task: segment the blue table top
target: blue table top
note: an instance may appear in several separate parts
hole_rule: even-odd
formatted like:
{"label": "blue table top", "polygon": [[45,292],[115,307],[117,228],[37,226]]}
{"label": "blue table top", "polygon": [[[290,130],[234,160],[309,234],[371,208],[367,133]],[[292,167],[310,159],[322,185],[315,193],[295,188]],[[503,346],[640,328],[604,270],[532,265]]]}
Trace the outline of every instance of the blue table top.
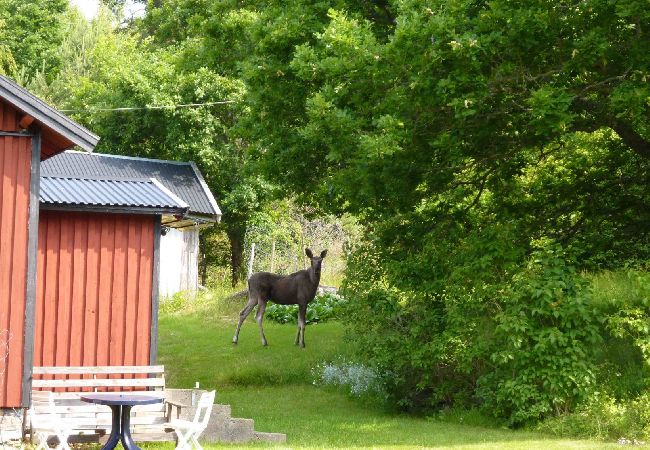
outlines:
{"label": "blue table top", "polygon": [[127,406],[142,405],[160,403],[164,401],[163,397],[148,395],[124,393],[114,393],[106,392],[104,393],[90,393],[80,396],[80,399],[85,402],[106,405],[116,405]]}

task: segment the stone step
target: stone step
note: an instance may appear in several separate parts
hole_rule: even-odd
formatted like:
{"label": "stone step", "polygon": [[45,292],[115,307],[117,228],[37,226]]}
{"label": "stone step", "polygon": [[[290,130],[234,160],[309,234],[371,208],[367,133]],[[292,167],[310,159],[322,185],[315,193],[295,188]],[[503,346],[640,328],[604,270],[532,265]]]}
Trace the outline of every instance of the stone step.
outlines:
{"label": "stone step", "polygon": [[231,411],[231,407],[230,405],[220,404],[214,404],[213,407],[213,411],[212,409],[213,414],[220,416],[231,417],[232,412]]}
{"label": "stone step", "polygon": [[254,439],[254,423],[253,419],[231,418],[226,423],[224,433],[221,437],[221,442],[235,442],[237,443],[248,442]]}
{"label": "stone step", "polygon": [[253,441],[267,442],[286,443],[286,438],[287,440],[286,434],[281,433],[277,433],[261,432],[255,431],[253,434]]}
{"label": "stone step", "polygon": [[20,441],[22,438],[22,418],[20,414],[20,410],[8,409],[0,409],[0,444],[4,445],[16,440]]}
{"label": "stone step", "polygon": [[[230,405],[220,404],[214,404],[208,426],[202,435],[200,439],[208,443],[217,442],[234,442],[239,443],[253,441],[286,442],[286,435],[279,433],[274,433],[256,432],[254,429],[254,423],[253,419],[231,418],[232,411]],[[185,404],[187,406],[181,410],[181,419],[192,420],[196,409],[195,405],[202,392],[206,392],[201,390],[183,389],[171,389],[167,388],[166,393],[168,399]]]}

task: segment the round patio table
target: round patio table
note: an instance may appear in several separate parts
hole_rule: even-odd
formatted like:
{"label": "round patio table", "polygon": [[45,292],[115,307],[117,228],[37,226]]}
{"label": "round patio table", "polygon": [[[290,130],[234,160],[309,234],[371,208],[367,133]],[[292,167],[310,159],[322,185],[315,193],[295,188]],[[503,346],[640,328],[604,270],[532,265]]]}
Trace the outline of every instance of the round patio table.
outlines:
{"label": "round patio table", "polygon": [[130,431],[130,411],[133,406],[159,403],[163,403],[163,398],[149,395],[145,395],[118,393],[89,393],[81,396],[80,399],[85,402],[110,406],[112,413],[112,424],[111,433],[106,443],[101,450],[113,450],[121,439],[123,447],[127,450],[140,450],[133,440]]}

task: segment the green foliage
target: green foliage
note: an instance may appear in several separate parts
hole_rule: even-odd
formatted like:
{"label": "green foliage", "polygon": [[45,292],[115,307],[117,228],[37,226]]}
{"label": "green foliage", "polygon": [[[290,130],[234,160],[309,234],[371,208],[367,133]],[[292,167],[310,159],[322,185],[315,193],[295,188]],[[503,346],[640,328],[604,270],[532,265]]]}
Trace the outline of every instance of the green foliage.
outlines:
{"label": "green foliage", "polygon": [[3,42],[0,45],[0,74],[5,75],[11,76],[16,74],[17,68],[15,60],[13,56],[12,51],[10,47],[4,43],[7,39],[7,35],[11,32],[7,30],[5,21],[0,19],[0,42]]}
{"label": "green foliage", "polygon": [[[237,72],[245,82],[250,105],[238,131],[248,140],[256,162],[269,178],[327,211],[356,213],[366,225],[366,240],[350,257],[344,295],[350,299],[350,335],[364,357],[386,377],[390,400],[405,409],[438,408],[458,403],[469,406],[486,402],[514,425],[570,410],[585,398],[604,369],[596,366],[598,338],[609,344],[614,327],[642,337],[644,318],[632,309],[625,313],[624,324],[610,320],[610,332],[605,332],[589,291],[575,270],[613,268],[647,259],[650,254],[647,227],[650,209],[648,157],[647,44],[638,38],[647,35],[648,12],[641,1],[621,2],[596,1],[577,6],[569,2],[465,2],[394,1],[372,11],[355,2],[315,3],[222,2],[203,18],[206,33],[191,50],[198,54],[224,52],[222,70]],[[556,242],[575,256],[571,262],[546,257],[535,265],[535,242]]]}
{"label": "green foliage", "polygon": [[[239,117],[245,114],[246,106],[243,100],[245,89],[243,82],[235,77],[221,74],[206,67],[193,68],[193,59],[178,51],[184,44],[179,42],[159,46],[132,29],[116,29],[116,17],[104,6],[96,19],[89,23],[78,14],[70,13],[65,17],[66,38],[56,54],[63,61],[59,76],[37,78],[34,83],[35,90],[60,108],[75,110],[73,117],[102,137],[96,151],[133,156],[196,162],[227,219],[222,225],[230,240],[233,285],[239,281],[243,251],[243,241],[249,221],[262,207],[272,187],[249,167],[245,141],[236,138],[233,131]],[[101,111],[105,109],[124,107],[145,108],[151,106],[165,106],[161,109],[139,109],[123,111]],[[198,107],[174,107],[180,104],[203,104]]]}
{"label": "green foliage", "polygon": [[[316,296],[312,302],[308,304],[306,315],[306,323],[310,324],[319,323],[341,318],[346,306],[347,302],[342,296],[331,293],[324,293]],[[265,317],[280,324],[289,323],[297,323],[298,305],[282,305],[271,302],[267,306],[265,313]]]}
{"label": "green foliage", "polygon": [[595,388],[594,361],[592,348],[600,343],[600,335],[587,283],[576,274],[574,268],[565,262],[565,256],[558,247],[549,247],[533,253],[526,269],[515,276],[505,296],[502,311],[495,316],[494,344],[496,349],[490,356],[494,368],[480,380],[479,394],[485,398],[485,406],[491,409],[499,416],[509,417],[512,424],[532,422],[551,414],[558,415],[569,412]]}
{"label": "green foliage", "polygon": [[647,331],[650,320],[647,316],[647,304],[649,293],[647,287],[650,276],[647,272],[637,269],[628,269],[615,272],[604,272],[588,277],[593,286],[595,310],[601,319],[600,332],[604,341],[597,354],[597,380],[599,388],[609,393],[617,399],[630,400],[640,395],[648,389],[648,380],[650,380],[650,365],[646,351],[650,337]]}
{"label": "green foliage", "polygon": [[[15,61],[17,71],[8,73],[15,76],[19,75],[23,82],[28,81],[38,73],[44,74],[50,79],[57,74],[62,62],[58,54],[58,49],[64,37],[64,30],[62,16],[69,8],[69,2],[65,0],[35,0],[26,2],[19,0],[0,0],[0,20],[4,25],[5,30],[2,34],[2,48],[0,48],[1,62],[5,69],[8,62],[11,67],[11,58]],[[13,58],[7,57],[10,52]]]}
{"label": "green foliage", "polygon": [[[578,7],[568,2],[478,2],[468,1],[427,3],[409,1],[392,3],[380,13],[369,13],[357,3],[334,2],[327,10],[319,3],[279,9],[277,5],[250,1],[219,8],[213,20],[228,24],[208,26],[206,46],[238,35],[238,49],[245,49],[240,66],[252,100],[249,134],[268,175],[334,211],[343,209],[377,218],[412,209],[424,201],[454,192],[471,202],[478,192],[488,191],[509,197],[511,178],[533,162],[527,159],[531,152],[562,141],[573,132],[612,128],[618,132],[629,159],[633,150],[647,160],[629,172],[631,180],[647,175],[648,120],[646,43],[637,37],[648,33],[644,20],[649,15],[642,1],[615,3],[602,0]],[[562,155],[571,155],[571,148],[560,148]],[[618,155],[615,143],[606,150]],[[234,28],[232,17],[240,18]]]}
{"label": "green foliage", "polygon": [[629,271],[628,275],[633,289],[632,294],[621,301],[613,301],[602,311],[607,314],[605,323],[607,331],[615,338],[629,340],[639,350],[646,365],[650,367],[650,276],[647,272]]}
{"label": "green foliage", "polygon": [[596,392],[585,402],[579,406],[573,414],[566,415],[550,418],[539,424],[536,429],[540,431],[558,436],[567,436],[603,440],[617,440],[624,439],[630,442],[644,441],[650,437],[650,393],[646,393],[631,400],[620,401],[609,395]]}

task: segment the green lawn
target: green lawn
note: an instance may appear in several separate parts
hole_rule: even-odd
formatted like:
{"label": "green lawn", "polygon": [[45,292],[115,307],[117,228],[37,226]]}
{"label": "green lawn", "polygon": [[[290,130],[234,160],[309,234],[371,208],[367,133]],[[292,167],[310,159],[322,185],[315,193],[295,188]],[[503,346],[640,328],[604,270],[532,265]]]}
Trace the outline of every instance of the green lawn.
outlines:
{"label": "green lawn", "polygon": [[[265,322],[265,332],[270,345],[266,348],[261,347],[256,324],[249,319],[243,326],[238,346],[231,344],[238,304],[225,309],[204,304],[188,313],[162,313],[160,319],[159,361],[166,366],[168,385],[172,387],[193,387],[198,380],[202,388],[217,388],[217,402],[231,405],[234,417],[254,418],[257,430],[287,433],[288,441],[281,448],[440,448],[502,449],[613,448],[619,445],[556,439],[533,433],[496,428],[486,428],[386,413],[379,407],[352,400],[339,392],[312,385],[311,369],[319,362],[346,352],[342,326],[337,323],[310,325],[306,331],[306,350],[294,347],[295,326]],[[218,445],[210,448],[257,448],[271,445],[258,443],[244,446]]]}

